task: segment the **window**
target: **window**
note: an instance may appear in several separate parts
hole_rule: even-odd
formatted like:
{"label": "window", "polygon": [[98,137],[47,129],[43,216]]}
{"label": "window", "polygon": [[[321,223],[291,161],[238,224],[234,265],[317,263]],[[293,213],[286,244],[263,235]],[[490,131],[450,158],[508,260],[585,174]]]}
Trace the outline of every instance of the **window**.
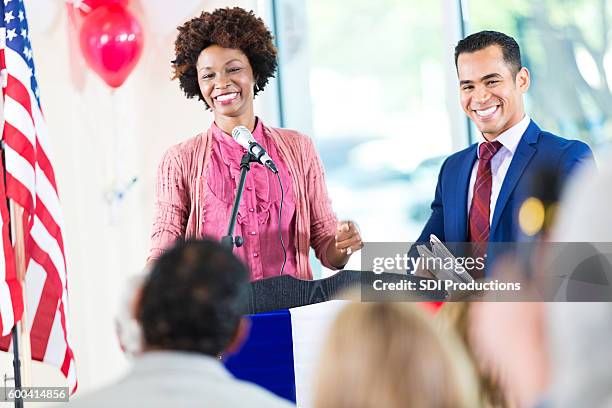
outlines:
{"label": "window", "polygon": [[582,139],[594,148],[612,140],[612,32],[610,25],[612,1],[578,0],[541,0],[537,1],[511,0],[495,3],[495,8],[486,0],[465,0],[469,33],[487,29],[504,32],[516,38],[521,48],[523,63],[531,72],[532,83],[526,99],[528,113],[542,128],[565,137]]}
{"label": "window", "polygon": [[[335,210],[340,219],[353,219],[360,225],[364,241],[409,241],[417,238],[429,215],[439,169],[445,157],[468,144],[466,120],[459,103],[452,48],[459,38],[459,3],[454,1],[425,2],[414,0],[349,1],[345,0],[275,0],[273,17],[279,49],[281,120],[282,126],[303,131],[314,139],[326,170],[327,184]],[[313,261],[315,277],[319,274]]]}

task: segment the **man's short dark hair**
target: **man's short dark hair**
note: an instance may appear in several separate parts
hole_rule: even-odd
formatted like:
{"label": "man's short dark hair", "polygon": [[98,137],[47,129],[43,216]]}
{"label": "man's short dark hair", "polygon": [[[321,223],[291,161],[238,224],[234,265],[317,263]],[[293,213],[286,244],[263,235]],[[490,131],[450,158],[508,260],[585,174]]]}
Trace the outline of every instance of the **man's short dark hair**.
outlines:
{"label": "man's short dark hair", "polygon": [[197,352],[213,356],[221,354],[231,341],[236,332],[242,315],[246,309],[249,274],[244,264],[230,252],[215,241],[208,240],[178,242],[172,249],[164,253],[155,263],[143,287],[141,299],[137,311],[137,318],[142,328],[146,348]]}
{"label": "man's short dark hair", "polygon": [[467,53],[472,53],[483,49],[493,45],[499,46],[502,51],[504,60],[509,66],[514,78],[522,66],[519,46],[513,38],[503,33],[495,31],[480,31],[460,40],[455,48],[455,64],[458,69],[458,58],[460,54]]}

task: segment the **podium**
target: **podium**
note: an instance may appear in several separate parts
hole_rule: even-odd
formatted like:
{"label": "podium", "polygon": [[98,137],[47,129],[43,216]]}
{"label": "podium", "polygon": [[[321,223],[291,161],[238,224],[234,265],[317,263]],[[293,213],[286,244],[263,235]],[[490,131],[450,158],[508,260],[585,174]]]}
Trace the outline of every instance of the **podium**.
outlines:
{"label": "podium", "polygon": [[[310,281],[300,280],[288,275],[260,280],[251,283],[249,291],[249,301],[246,313],[251,321],[251,331],[249,337],[239,352],[226,359],[224,364],[237,378],[258,384],[281,397],[294,402],[299,406],[308,407],[311,396],[311,383],[320,348],[329,326],[345,302],[341,301],[332,301],[339,293],[353,287],[369,288],[376,279],[388,283],[397,283],[408,280],[417,283],[429,279],[406,275],[343,270],[328,278]],[[425,301],[443,301],[448,297],[445,291],[415,291],[413,295],[417,295]]]}
{"label": "podium", "polygon": [[[415,282],[417,288],[419,282],[431,279],[404,274],[383,273],[377,274],[367,271],[343,270],[330,277],[318,280],[301,280],[288,275],[259,280],[251,283],[249,291],[249,303],[245,314],[254,314],[298,307],[323,302],[334,299],[339,293],[352,287],[370,289],[375,280],[381,280],[387,283],[399,283],[403,281]],[[413,300],[417,297],[426,301],[444,301],[449,295],[444,291],[423,291],[415,290],[409,294],[411,299],[406,296],[406,300]]]}

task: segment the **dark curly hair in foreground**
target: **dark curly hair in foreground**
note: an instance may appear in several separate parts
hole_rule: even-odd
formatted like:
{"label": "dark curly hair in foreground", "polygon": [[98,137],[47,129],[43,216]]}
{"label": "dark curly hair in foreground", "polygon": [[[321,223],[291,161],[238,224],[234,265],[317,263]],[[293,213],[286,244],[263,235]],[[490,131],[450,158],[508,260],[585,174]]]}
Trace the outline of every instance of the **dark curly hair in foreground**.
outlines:
{"label": "dark curly hair in foreground", "polygon": [[217,45],[225,48],[240,49],[247,57],[252,68],[256,83],[254,91],[255,95],[265,87],[277,68],[277,51],[272,40],[272,35],[260,18],[256,17],[254,13],[238,7],[218,9],[212,12],[204,12],[198,17],[192,19],[178,28],[179,33],[175,42],[175,50],[176,58],[172,63],[174,71],[174,78],[178,78],[182,89],[188,98],[192,98],[196,96],[205,103],[207,108],[210,108],[204,100],[199,88],[196,66],[197,60],[202,50],[211,45]]}
{"label": "dark curly hair in foreground", "polygon": [[241,316],[245,313],[248,302],[249,273],[241,261],[215,241],[209,240],[179,242],[162,255],[155,263],[143,287],[136,315],[142,329],[145,346],[152,349],[188,351],[201,353],[212,356],[219,356],[230,343],[238,328]]}

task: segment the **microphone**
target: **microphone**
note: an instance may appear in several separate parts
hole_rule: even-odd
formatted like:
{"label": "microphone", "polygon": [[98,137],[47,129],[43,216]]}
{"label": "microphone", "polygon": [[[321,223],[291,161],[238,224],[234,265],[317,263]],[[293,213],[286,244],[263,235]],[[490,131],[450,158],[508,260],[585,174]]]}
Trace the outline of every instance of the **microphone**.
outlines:
{"label": "microphone", "polygon": [[273,173],[278,174],[278,171],[273,161],[262,146],[256,141],[249,130],[243,126],[236,126],[232,131],[232,136],[235,141],[250,152],[257,160],[261,164],[270,169]]}

